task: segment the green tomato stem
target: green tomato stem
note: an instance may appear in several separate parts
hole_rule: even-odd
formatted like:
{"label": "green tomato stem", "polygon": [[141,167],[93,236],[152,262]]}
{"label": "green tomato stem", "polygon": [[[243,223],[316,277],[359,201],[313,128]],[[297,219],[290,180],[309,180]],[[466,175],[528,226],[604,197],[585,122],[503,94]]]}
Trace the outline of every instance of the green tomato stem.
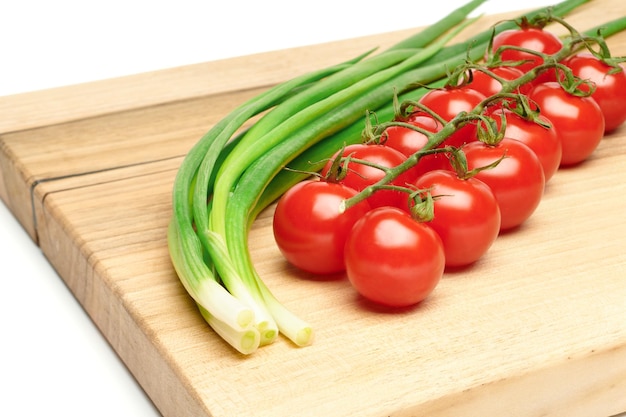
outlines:
{"label": "green tomato stem", "polygon": [[[388,184],[400,175],[417,164],[422,155],[422,151],[430,150],[440,145],[459,128],[468,123],[483,118],[482,114],[485,108],[495,102],[508,98],[523,85],[535,80],[539,74],[558,66],[567,72],[567,68],[560,66],[559,62],[569,56],[583,45],[589,47],[590,40],[601,44],[601,41],[584,34],[580,34],[572,30],[572,35],[565,40],[562,49],[553,55],[538,54],[544,58],[544,63],[532,69],[516,79],[508,81],[502,79],[502,88],[500,93],[492,97],[488,97],[480,103],[470,112],[462,112],[445,124],[441,130],[433,134],[429,134],[427,144],[418,152],[410,157],[403,163],[393,168],[384,168],[386,175],[376,183],[364,189],[353,197],[344,201],[340,208],[341,212],[368,198],[375,192]],[[626,29],[626,18],[620,18],[590,30],[596,32],[602,28],[604,36],[612,35]]]}

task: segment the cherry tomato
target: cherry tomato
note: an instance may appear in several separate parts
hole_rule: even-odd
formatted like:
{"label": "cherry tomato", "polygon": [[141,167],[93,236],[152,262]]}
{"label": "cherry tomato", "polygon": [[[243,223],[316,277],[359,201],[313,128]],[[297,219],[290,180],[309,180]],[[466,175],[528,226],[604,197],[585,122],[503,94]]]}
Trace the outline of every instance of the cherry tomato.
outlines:
{"label": "cherry tomato", "polygon": [[[411,156],[422,149],[428,141],[428,137],[424,134],[418,131],[402,126],[391,126],[383,133],[381,143],[399,151],[407,157]],[[422,156],[416,166],[412,168],[413,174],[416,178],[425,172],[435,169],[443,168],[450,165],[445,155],[441,154],[431,154]],[[439,131],[442,127],[441,123],[431,116],[425,113],[419,113],[417,114],[411,114],[405,122],[416,126],[430,132],[435,133]]]}
{"label": "cherry tomato", "polygon": [[420,177],[415,184],[418,189],[430,189],[430,193],[434,198],[434,218],[427,224],[437,232],[443,243],[447,267],[457,267],[469,265],[475,262],[483,256],[495,241],[500,231],[501,217],[498,203],[491,189],[484,182],[472,177],[465,179],[459,178],[456,173],[445,170],[436,170],[427,173]]}
{"label": "cherry tomato", "polygon": [[346,270],[349,281],[359,294],[373,302],[389,307],[408,307],[423,301],[435,288],[442,276],[445,266],[445,256],[441,240],[435,231],[425,224],[415,220],[407,213],[399,209],[390,207],[383,207],[372,210],[356,223],[346,242],[345,257]]}
{"label": "cherry tomato", "polygon": [[[386,129],[381,138],[381,143],[385,145],[393,148],[399,151],[408,157],[421,150],[428,141],[428,137],[424,134],[416,130],[401,126],[391,126]],[[432,133],[438,132],[442,126],[436,119],[425,113],[410,115],[404,122],[415,126]]]}
{"label": "cherry tomato", "polygon": [[535,121],[525,118],[512,111],[504,109],[497,109],[489,114],[496,122],[499,128],[501,128],[501,118],[504,114],[506,125],[504,135],[509,138],[518,140],[524,143],[531,148],[538,157],[543,168],[546,182],[554,175],[560,166],[562,155],[562,145],[554,127],[551,126],[551,122],[544,115],[538,115],[538,121],[542,122],[543,126]]}
{"label": "cherry tomato", "polygon": [[564,60],[563,64],[570,68],[575,75],[582,79],[592,81],[596,88],[591,97],[597,102],[603,113],[605,120],[605,132],[612,131],[621,125],[626,119],[626,87],[626,72],[623,65],[621,66],[622,70],[618,72],[609,73],[613,68],[591,54],[587,52],[574,55]]}
{"label": "cherry tomato", "polygon": [[[487,97],[500,93],[502,86],[501,82],[485,72],[478,70],[474,70],[472,73],[472,81],[467,86],[481,93]],[[488,69],[494,74],[507,81],[512,81],[524,75],[523,71],[516,67],[510,66],[499,66]],[[517,89],[517,92],[524,94],[528,93],[531,88],[531,84],[524,84]]]}
{"label": "cherry tomato", "polygon": [[[390,147],[382,145],[355,144],[344,147],[343,156],[351,155],[352,158],[370,162],[388,168],[393,168],[406,160],[406,157],[400,152]],[[381,169],[353,161],[347,164],[347,172],[345,176],[340,182],[353,189],[360,191],[384,178],[385,172]],[[401,191],[391,190],[379,190],[367,199],[372,208],[390,205],[397,207],[403,207],[407,206],[408,194]],[[406,171],[391,182],[391,185],[405,186],[415,180],[410,171]],[[326,176],[331,168],[332,162],[337,156],[337,154],[326,163],[321,172],[322,176]]]}
{"label": "cherry tomato", "polygon": [[517,140],[504,138],[496,145],[489,145],[482,142],[474,142],[467,145],[463,148],[465,153],[469,170],[487,166],[504,157],[497,166],[480,172],[474,176],[489,186],[496,197],[501,213],[501,231],[510,229],[518,226],[528,219],[538,206],[542,198],[545,186],[545,178],[542,166],[537,156],[528,146]]}
{"label": "cherry tomato", "polygon": [[[541,28],[524,25],[518,28],[502,31],[494,36],[492,46],[492,51],[497,51],[500,47],[513,46],[545,54],[553,54],[561,50],[563,46],[562,41],[554,34]],[[503,49],[500,56],[502,61],[527,61],[515,66],[524,72],[527,72],[544,62],[542,57],[529,52],[513,49]],[[549,70],[538,76],[533,82],[534,83],[549,81],[556,79],[555,71]]]}
{"label": "cherry tomato", "polygon": [[561,166],[573,165],[582,162],[588,158],[598,146],[604,136],[605,126],[604,117],[598,104],[590,97],[584,97],[576,96],[567,92],[556,82],[547,82],[534,87],[529,96],[539,107],[541,113],[551,121],[561,142],[562,148],[562,155]]}
{"label": "cherry tomato", "polygon": [[340,213],[339,208],[342,201],[355,195],[356,191],[342,184],[311,180],[298,183],[288,190],[278,201],[273,218],[273,232],[278,248],[289,263],[303,270],[317,274],[330,274],[344,271],[344,247],[347,236],[353,226],[370,208],[367,202],[362,202]]}
{"label": "cherry tomato", "polygon": [[[460,87],[449,87],[438,89],[430,90],[420,98],[419,102],[437,114],[444,120],[448,122],[462,112],[471,112],[480,102],[486,98],[483,94],[466,86]],[[476,127],[475,123],[468,123],[459,129],[448,138],[444,144],[458,147],[466,143],[476,140]]]}

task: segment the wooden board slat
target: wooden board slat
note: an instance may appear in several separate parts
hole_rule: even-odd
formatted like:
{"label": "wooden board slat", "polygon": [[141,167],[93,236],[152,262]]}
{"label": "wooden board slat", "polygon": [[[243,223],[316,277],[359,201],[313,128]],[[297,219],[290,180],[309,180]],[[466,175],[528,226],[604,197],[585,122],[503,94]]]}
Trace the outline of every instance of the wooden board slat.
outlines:
{"label": "wooden board slat", "polygon": [[[274,83],[302,72],[351,57],[377,44],[387,45],[406,36],[406,31],[378,36],[272,53],[115,80],[0,99],[2,114],[13,114],[0,125],[0,196],[36,242],[164,416],[373,416],[607,416],[626,411],[626,253],[624,158],[626,154],[626,127],[607,137],[592,158],[581,166],[560,171],[550,182],[546,195],[535,215],[520,230],[501,236],[485,259],[471,268],[446,275],[434,294],[418,307],[395,315],[376,311],[357,298],[346,280],[312,281],[288,266],[279,254],[271,235],[272,207],[262,213],[251,231],[250,245],[258,270],[279,299],[313,325],[317,332],[314,346],[298,349],[282,338],[247,358],[236,354],[205,325],[170,265],[164,232],[171,212],[171,184],[185,153],[208,128],[235,106]],[[626,7],[618,0],[599,0],[581,8],[569,21],[584,29],[611,16],[626,15]],[[256,78],[230,71],[249,58],[266,69]],[[612,38],[609,43],[615,54],[626,54],[626,33]],[[199,87],[208,67],[220,72],[220,79],[211,86]],[[99,105],[80,107],[95,94]],[[476,30],[482,29],[497,18],[486,18]],[[273,64],[284,58],[288,64]]]}

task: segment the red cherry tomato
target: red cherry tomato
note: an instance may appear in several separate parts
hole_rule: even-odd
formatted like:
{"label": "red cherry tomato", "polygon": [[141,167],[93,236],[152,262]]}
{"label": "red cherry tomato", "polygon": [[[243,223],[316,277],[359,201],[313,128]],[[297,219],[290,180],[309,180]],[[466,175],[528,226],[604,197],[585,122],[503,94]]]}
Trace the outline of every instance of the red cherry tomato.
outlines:
{"label": "red cherry tomato", "polygon": [[[502,86],[500,81],[485,72],[478,70],[474,70],[472,73],[472,81],[467,86],[483,94],[484,96],[489,97],[501,92]],[[492,73],[507,81],[512,81],[524,75],[523,71],[516,67],[508,66],[500,66],[489,69]],[[524,84],[517,89],[517,92],[524,94],[528,93],[531,88],[531,84]]]}
{"label": "red cherry tomato", "polygon": [[442,276],[445,266],[445,256],[441,240],[435,231],[425,224],[415,220],[407,213],[399,209],[390,207],[372,209],[360,220],[355,225],[347,240],[345,252],[345,262],[348,279],[357,292],[370,301],[386,306],[395,307],[408,307],[423,301],[435,288]]}
{"label": "red cherry tomato", "polygon": [[[391,126],[383,132],[381,143],[399,151],[407,157],[411,156],[422,149],[428,141],[428,137],[424,134],[418,131],[402,126]],[[441,154],[432,154],[422,156],[416,166],[412,170],[415,179],[425,172],[435,169],[443,168],[450,165],[445,155]],[[406,122],[429,132],[435,133],[439,131],[442,127],[441,123],[431,116],[424,113],[410,115]]]}
{"label": "red cherry tomato", "polygon": [[[381,138],[381,143],[385,145],[393,148],[399,151],[408,157],[421,150],[428,141],[428,137],[424,134],[416,130],[401,126],[391,126],[386,129]],[[429,115],[423,113],[408,116],[404,122],[415,126],[432,133],[438,132],[442,127],[441,123]]]}
{"label": "red cherry tomato", "polygon": [[[451,121],[455,117],[462,112],[471,112],[485,97],[482,93],[465,86],[463,87],[452,87],[430,90],[420,98],[419,103],[425,106],[434,112],[447,122]],[[470,142],[476,140],[476,127],[475,123],[468,123],[459,129],[454,133],[445,141],[445,145],[455,146],[458,147]]]}
{"label": "red cherry tomato", "polygon": [[288,190],[277,203],[273,219],[273,233],[278,247],[288,262],[302,270],[317,274],[329,274],[344,271],[344,248],[347,236],[353,226],[370,208],[367,202],[362,202],[340,213],[339,208],[342,201],[355,195],[356,191],[344,185],[320,181],[309,180],[298,183]]}
{"label": "red cherry tomato", "polygon": [[[382,145],[352,144],[344,148],[343,156],[351,155],[351,158],[366,161],[376,164],[383,167],[392,168],[404,162],[406,158],[402,153],[390,147]],[[360,192],[368,186],[377,182],[384,177],[385,172],[381,169],[353,161],[348,163],[346,176],[339,182]],[[384,206],[407,207],[408,194],[401,191],[393,190],[379,190],[367,199],[372,208]],[[391,185],[405,186],[415,180],[410,171],[406,171],[391,182]],[[331,168],[332,162],[337,156],[337,154],[326,163],[321,172],[322,176],[326,176]]]}
{"label": "red cherry tomato", "polygon": [[550,82],[536,85],[528,96],[537,104],[542,114],[551,121],[561,142],[562,148],[562,155],[561,166],[573,165],[582,162],[588,158],[598,146],[604,136],[605,126],[604,117],[598,104],[590,97],[582,97],[573,95],[567,92],[556,82]]}
{"label": "red cherry tomato", "polygon": [[[541,28],[527,26],[523,26],[515,29],[505,30],[495,35],[493,39],[492,47],[492,51],[497,51],[500,47],[511,46],[517,47],[546,54],[554,54],[559,51],[563,46],[562,41],[554,34]],[[529,71],[544,62],[542,57],[529,52],[512,49],[503,49],[500,56],[502,61],[527,61],[515,66],[524,72]],[[545,82],[556,79],[555,71],[549,70],[538,76],[533,83]]]}
{"label": "red cherry tomato", "polygon": [[532,149],[538,157],[543,168],[546,182],[554,175],[560,166],[562,155],[562,144],[553,126],[547,127],[545,126],[552,123],[544,116],[539,114],[538,118],[544,125],[523,117],[509,110],[501,109],[497,109],[489,114],[496,122],[499,128],[501,128],[501,117],[504,114],[506,124],[504,136],[509,138],[518,140],[524,143]]}
{"label": "red cherry tomato", "polygon": [[626,81],[626,72],[623,65],[621,66],[622,70],[618,72],[610,73],[613,68],[594,56],[590,53],[580,53],[565,59],[562,63],[571,69],[574,75],[582,79],[592,81],[596,88],[591,97],[599,104],[605,119],[605,132],[609,132],[614,130],[622,124],[626,119]]}
{"label": "red cherry tomato", "polygon": [[528,146],[517,140],[504,138],[496,145],[488,145],[482,142],[474,142],[467,145],[463,148],[465,153],[469,170],[487,166],[504,157],[497,166],[480,172],[474,176],[489,186],[497,199],[501,214],[501,230],[507,230],[518,226],[528,219],[540,203],[545,187],[545,179],[542,166],[537,156]]}
{"label": "red cherry tomato", "polygon": [[434,198],[434,218],[427,224],[437,232],[443,243],[447,267],[457,267],[469,265],[475,262],[483,256],[496,240],[500,230],[501,217],[498,203],[491,189],[483,182],[475,178],[462,179],[458,177],[456,173],[445,170],[437,170],[426,173],[417,180],[415,184],[418,189],[430,189],[430,193]]}

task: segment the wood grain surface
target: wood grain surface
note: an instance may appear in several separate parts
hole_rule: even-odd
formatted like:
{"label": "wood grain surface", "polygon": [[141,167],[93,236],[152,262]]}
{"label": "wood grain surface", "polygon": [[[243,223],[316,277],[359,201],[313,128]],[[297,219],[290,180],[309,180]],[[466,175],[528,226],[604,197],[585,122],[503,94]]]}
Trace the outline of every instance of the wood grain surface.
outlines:
{"label": "wood grain surface", "polygon": [[[580,166],[559,171],[547,187],[545,197],[534,216],[519,230],[500,236],[487,257],[471,268],[447,274],[431,297],[419,306],[393,315],[374,309],[358,298],[345,279],[316,281],[289,267],[278,253],[271,234],[272,207],[262,213],[251,231],[250,246],[259,272],[280,300],[314,326],[317,338],[311,347],[297,348],[283,338],[246,358],[234,352],[205,324],[171,268],[166,241],[166,229],[171,213],[171,185],[183,157],[203,133],[238,104],[278,82],[310,70],[345,60],[378,45],[383,47],[404,38],[409,32],[401,32],[269,53],[4,98],[0,98],[0,197],[36,242],[164,416],[356,416],[594,416],[608,416],[626,411],[626,179],[626,127],[606,137],[592,158]],[[626,13],[622,0],[594,0],[567,19],[581,30]],[[626,55],[626,33],[608,40],[615,55]],[[484,17],[471,31],[483,30],[497,19],[514,15]]]}

